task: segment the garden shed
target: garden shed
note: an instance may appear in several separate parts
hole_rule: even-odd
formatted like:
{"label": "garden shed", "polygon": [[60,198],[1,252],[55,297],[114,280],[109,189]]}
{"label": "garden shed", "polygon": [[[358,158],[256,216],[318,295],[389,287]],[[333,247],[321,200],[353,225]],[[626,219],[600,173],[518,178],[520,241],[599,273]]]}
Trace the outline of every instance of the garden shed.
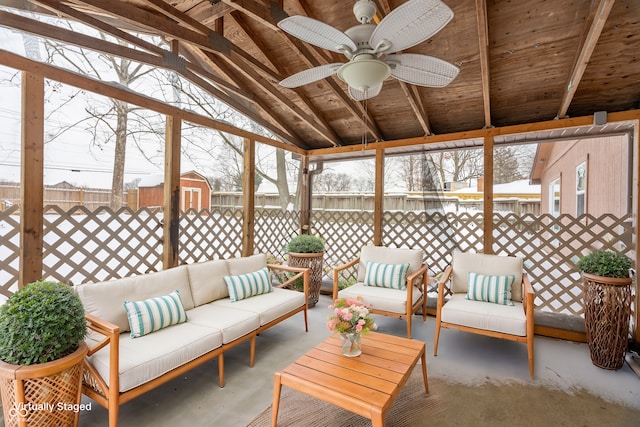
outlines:
{"label": "garden shed", "polygon": [[[188,171],[180,175],[180,209],[184,211],[191,209],[198,211],[202,209],[209,209],[211,204],[211,187],[209,182],[206,177],[195,171]],[[163,206],[164,202],[164,175],[150,175],[141,180],[138,187],[138,205],[140,208],[145,207],[156,207]]]}

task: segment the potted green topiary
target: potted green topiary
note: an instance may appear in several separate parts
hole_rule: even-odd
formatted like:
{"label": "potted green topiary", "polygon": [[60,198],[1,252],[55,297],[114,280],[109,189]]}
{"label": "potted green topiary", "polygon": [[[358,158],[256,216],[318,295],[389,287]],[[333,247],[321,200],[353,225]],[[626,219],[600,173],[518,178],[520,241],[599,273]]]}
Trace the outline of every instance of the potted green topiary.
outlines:
{"label": "potted green topiary", "polygon": [[324,241],[319,237],[306,234],[301,234],[291,239],[287,246],[288,258],[288,265],[295,267],[300,267],[309,268],[310,272],[309,287],[309,306],[314,306],[318,302],[322,278],[324,249]]}
{"label": "potted green topiary", "polygon": [[79,418],[83,363],[88,350],[84,340],[87,329],[83,306],[79,298],[68,285],[55,282],[39,281],[30,284],[14,293],[0,309],[0,389],[6,426],[33,425],[77,426]]}
{"label": "potted green topiary", "polygon": [[586,332],[592,363],[597,366],[606,369],[620,369],[624,364],[628,343],[629,325],[631,310],[631,288],[632,280],[630,276],[631,260],[626,256],[620,253],[608,250],[599,250],[582,257],[577,263],[577,268],[582,273],[584,288],[584,311]]}

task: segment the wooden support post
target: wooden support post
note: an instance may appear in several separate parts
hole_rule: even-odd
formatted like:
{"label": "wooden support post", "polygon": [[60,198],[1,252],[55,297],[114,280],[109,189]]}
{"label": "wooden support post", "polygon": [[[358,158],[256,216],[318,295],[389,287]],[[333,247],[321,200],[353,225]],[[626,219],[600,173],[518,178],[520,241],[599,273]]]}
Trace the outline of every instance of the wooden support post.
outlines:
{"label": "wooden support post", "polygon": [[21,172],[20,241],[20,264],[18,282],[18,287],[22,288],[32,282],[42,278],[43,264],[44,171],[44,78],[27,72],[22,72],[22,109]]}
{"label": "wooden support post", "polygon": [[177,266],[179,262],[179,231],[180,209],[180,180],[181,140],[181,120],[173,116],[167,116],[166,123],[165,160],[164,182],[163,223],[163,269],[168,269]]}
{"label": "wooden support post", "polygon": [[639,230],[637,218],[640,213],[640,131],[636,125],[632,134],[633,141],[631,146],[634,153],[632,182],[634,183],[632,191],[632,198],[635,202],[632,206],[632,210],[633,218],[636,218],[635,223],[635,262],[636,276],[634,281],[635,291],[635,308],[632,321],[633,320],[635,327],[633,331],[633,335],[636,351],[640,351],[640,286],[637,272],[640,271],[640,239],[637,238]]}
{"label": "wooden support post", "polygon": [[492,136],[484,136],[484,186],[483,190],[484,194],[483,213],[484,213],[483,228],[483,252],[486,254],[493,254],[493,181],[494,168],[493,161],[494,142]]}
{"label": "wooden support post", "polygon": [[382,234],[383,226],[382,228],[384,207],[384,166],[385,154],[384,149],[376,149],[375,162],[375,177],[374,214],[373,221],[374,233],[373,240],[375,246],[382,246]]}
{"label": "wooden support post", "polygon": [[243,148],[244,165],[243,184],[243,209],[242,256],[248,256],[253,255],[254,251],[255,225],[255,141],[245,138]]}
{"label": "wooden support post", "polygon": [[311,201],[311,175],[309,169],[309,156],[302,156],[300,167],[302,171],[301,177],[300,204],[300,234],[306,234],[310,233]]}

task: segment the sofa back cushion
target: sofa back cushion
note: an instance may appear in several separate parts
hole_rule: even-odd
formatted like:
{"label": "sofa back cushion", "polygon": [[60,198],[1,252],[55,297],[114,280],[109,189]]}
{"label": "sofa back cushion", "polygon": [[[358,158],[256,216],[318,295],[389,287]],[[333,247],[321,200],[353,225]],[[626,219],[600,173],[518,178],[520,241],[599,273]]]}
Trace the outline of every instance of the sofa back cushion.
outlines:
{"label": "sofa back cushion", "polygon": [[267,267],[267,259],[266,254],[258,254],[251,256],[238,258],[234,258],[226,260],[228,267],[229,271],[228,275],[235,276],[255,272],[263,268]]}
{"label": "sofa back cushion", "polygon": [[222,277],[230,275],[228,266],[226,260],[215,260],[187,265],[190,286],[195,307],[217,300],[230,296],[225,283]]}
{"label": "sofa back cushion", "polygon": [[110,281],[80,285],[75,288],[84,306],[85,311],[120,327],[120,332],[129,331],[129,323],[126,311],[123,305],[125,301],[138,301],[160,296],[166,295],[173,291],[178,290],[185,310],[193,309],[194,305],[189,284],[188,275],[185,265],[163,271]]}
{"label": "sofa back cushion", "polygon": [[371,261],[376,263],[389,264],[400,264],[409,263],[410,265],[406,274],[410,274],[417,270],[422,266],[423,260],[423,251],[420,249],[412,249],[377,246],[364,246],[361,251],[358,269],[358,282],[364,282],[365,280],[367,262]]}
{"label": "sofa back cushion", "polygon": [[472,272],[483,275],[496,276],[506,276],[513,275],[515,276],[511,290],[511,300],[521,302],[522,300],[522,280],[523,262],[522,258],[517,257],[503,256],[488,254],[482,254],[463,252],[454,252],[452,264],[453,268],[452,277],[451,288],[454,293],[467,293],[468,289],[468,273]]}

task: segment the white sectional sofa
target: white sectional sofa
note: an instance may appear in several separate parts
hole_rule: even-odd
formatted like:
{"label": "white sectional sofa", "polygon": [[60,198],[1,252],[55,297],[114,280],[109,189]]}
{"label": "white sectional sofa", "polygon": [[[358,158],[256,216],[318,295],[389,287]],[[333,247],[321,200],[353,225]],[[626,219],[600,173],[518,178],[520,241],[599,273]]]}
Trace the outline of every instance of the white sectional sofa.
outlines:
{"label": "white sectional sofa", "polygon": [[[266,255],[255,255],[249,257],[210,261],[177,267],[159,272],[111,281],[76,286],[76,290],[84,305],[90,333],[86,340],[90,350],[85,365],[83,393],[109,410],[109,427],[118,426],[118,406],[174,378],[204,362],[218,356],[219,386],[224,387],[224,351],[244,341],[250,341],[249,366],[254,365],[256,336],[266,329],[299,312],[304,312],[305,331],[307,329],[308,286],[309,276],[308,269],[266,264]],[[295,273],[290,280],[279,286],[263,289],[261,294],[231,301],[225,279],[235,279],[241,293],[246,277],[265,268],[284,270]],[[164,326],[177,318],[162,306],[163,315],[152,310],[145,312],[150,303],[164,304],[167,296],[177,290],[179,297],[171,309],[181,310],[180,301],[187,320],[181,323]],[[304,292],[280,288],[297,279],[304,278]],[[140,307],[146,315],[145,335],[134,337],[139,331],[138,319],[145,317],[131,307]]]}

